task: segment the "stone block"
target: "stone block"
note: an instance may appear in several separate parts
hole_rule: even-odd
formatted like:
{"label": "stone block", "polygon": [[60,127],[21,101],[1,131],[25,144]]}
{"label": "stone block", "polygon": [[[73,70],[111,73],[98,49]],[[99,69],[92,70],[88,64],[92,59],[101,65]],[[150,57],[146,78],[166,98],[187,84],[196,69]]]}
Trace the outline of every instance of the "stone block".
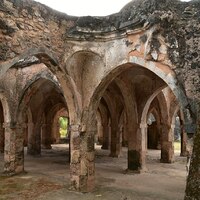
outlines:
{"label": "stone block", "polygon": [[72,151],[71,154],[71,163],[75,164],[80,162],[80,152],[75,150],[76,151]]}

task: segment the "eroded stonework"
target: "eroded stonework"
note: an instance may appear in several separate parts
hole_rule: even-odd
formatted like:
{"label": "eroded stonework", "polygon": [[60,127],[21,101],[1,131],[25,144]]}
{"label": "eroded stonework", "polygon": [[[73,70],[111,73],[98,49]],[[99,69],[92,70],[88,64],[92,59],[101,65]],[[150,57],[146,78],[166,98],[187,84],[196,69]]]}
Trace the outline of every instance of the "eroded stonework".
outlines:
{"label": "eroded stonework", "polygon": [[181,121],[182,155],[186,155],[186,134],[196,134],[194,149],[187,186],[185,199],[198,199],[199,193],[199,149],[199,134],[200,71],[199,62],[200,1],[181,2],[177,0],[135,0],[126,5],[119,13],[104,17],[74,17],[59,13],[43,5],[30,0],[2,0],[0,4],[0,109],[0,151],[4,151],[5,173],[18,173],[24,171],[23,148],[25,144],[30,154],[40,154],[41,148],[51,148],[51,144],[60,139],[56,134],[57,127],[56,122],[59,116],[63,115],[69,118],[71,166],[71,181],[73,189],[84,192],[91,191],[94,187],[95,175],[94,161],[95,157],[94,148],[94,143],[99,141],[104,149],[110,149],[110,156],[116,157],[120,156],[122,144],[128,147],[128,170],[140,172],[146,170],[146,163],[147,135],[149,128],[147,122],[149,114],[153,113],[156,117],[157,123],[153,129],[157,131],[156,148],[161,148],[161,162],[173,163],[174,159],[173,154],[173,139],[175,118],[178,114]]}

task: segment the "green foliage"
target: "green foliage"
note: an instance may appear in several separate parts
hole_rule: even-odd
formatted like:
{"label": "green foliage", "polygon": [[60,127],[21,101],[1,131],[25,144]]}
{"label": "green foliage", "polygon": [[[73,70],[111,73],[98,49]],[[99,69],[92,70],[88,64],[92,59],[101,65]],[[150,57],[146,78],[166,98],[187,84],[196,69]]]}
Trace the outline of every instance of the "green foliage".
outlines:
{"label": "green foliage", "polygon": [[66,138],[68,135],[67,129],[68,125],[68,118],[64,117],[60,117],[59,120],[60,130],[59,128],[60,137],[62,138]]}
{"label": "green foliage", "polygon": [[181,148],[181,143],[179,142],[174,142],[174,150],[180,150]]}

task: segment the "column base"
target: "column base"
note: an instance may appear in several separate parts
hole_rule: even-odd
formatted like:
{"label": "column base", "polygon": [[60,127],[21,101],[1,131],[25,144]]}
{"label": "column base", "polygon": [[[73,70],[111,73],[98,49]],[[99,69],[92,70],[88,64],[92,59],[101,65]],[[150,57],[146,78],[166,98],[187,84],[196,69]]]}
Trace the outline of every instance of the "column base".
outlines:
{"label": "column base", "polygon": [[28,173],[24,170],[22,171],[17,171],[19,172],[13,171],[5,171],[1,173],[0,172],[0,177],[8,177],[20,175],[23,174],[21,175],[26,174]]}
{"label": "column base", "polygon": [[125,174],[134,174],[132,175],[137,174],[145,173],[149,170],[145,167],[144,168],[136,170],[132,170],[128,169],[125,170]]}
{"label": "column base", "polygon": [[71,181],[71,185],[69,189],[69,190],[76,191],[84,193],[92,192],[94,190],[95,186],[95,177],[93,176],[89,176],[89,177],[81,175],[82,176],[72,176]]}
{"label": "column base", "polygon": [[187,157],[188,153],[186,152],[181,152],[180,155],[182,157]]}

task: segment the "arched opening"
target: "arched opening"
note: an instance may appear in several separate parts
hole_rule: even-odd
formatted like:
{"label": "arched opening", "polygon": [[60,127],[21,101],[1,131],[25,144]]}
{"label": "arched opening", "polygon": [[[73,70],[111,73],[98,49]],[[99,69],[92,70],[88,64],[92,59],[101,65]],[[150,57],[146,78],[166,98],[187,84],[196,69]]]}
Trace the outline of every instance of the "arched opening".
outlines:
{"label": "arched opening", "polygon": [[[147,140],[147,125],[148,111],[150,110],[150,106],[155,97],[159,99],[163,99],[164,93],[161,98],[157,96],[162,92],[162,90],[168,86],[172,89],[177,98],[179,98],[178,87],[177,82],[175,79],[174,74],[169,68],[165,70],[166,66],[159,70],[156,65],[151,64],[149,69],[147,63],[145,63],[145,67],[136,64],[128,63],[119,66],[113,70],[102,80],[94,92],[90,102],[89,111],[89,115],[85,117],[87,119],[86,125],[88,134],[83,135],[89,140],[87,144],[91,147],[91,139],[97,123],[91,123],[94,119],[98,108],[101,104],[103,98],[110,113],[111,129],[110,153],[109,155],[113,157],[119,157],[123,155],[122,150],[122,139],[121,135],[126,135],[127,140],[126,159],[125,165],[117,166],[115,162],[115,168],[118,168],[118,172],[123,169],[123,170],[128,168],[128,171],[140,172],[146,170],[146,162]],[[173,162],[173,141],[171,135],[172,131],[170,124],[169,109],[164,101],[164,106],[161,108],[158,107],[158,114],[161,132],[160,137],[162,138],[161,147],[161,162],[168,163]],[[124,109],[125,112],[123,120],[119,120]],[[181,99],[180,105],[185,105],[185,100]],[[123,121],[123,127],[120,129],[120,121]],[[92,177],[92,173],[88,177],[91,181]],[[98,162],[96,165],[98,173]],[[92,148],[90,150],[92,153]]]}
{"label": "arched opening", "polygon": [[[53,165],[55,162],[58,166],[58,170],[64,165],[58,163],[65,163],[68,167],[69,171],[69,157],[70,152],[69,147],[69,138],[67,134],[68,128],[69,118],[68,109],[63,93],[62,89],[58,81],[55,76],[50,73],[46,67],[44,74],[36,74],[36,78],[32,78],[33,81],[27,83],[23,92],[21,96],[17,119],[19,124],[25,124],[23,131],[24,138],[25,156],[25,170],[30,171],[36,170],[40,170],[39,165],[45,164],[41,167],[43,168],[47,165]],[[59,122],[62,116],[64,123]],[[35,163],[35,168],[32,167],[31,163]],[[40,68],[40,63],[36,68]],[[62,132],[58,129],[62,128]],[[42,66],[43,71],[45,66]],[[30,69],[32,66],[27,67]],[[23,70],[27,70],[25,67]]]}
{"label": "arched opening", "polygon": [[176,106],[172,118],[172,128],[175,128],[173,129],[174,143],[174,150],[177,156],[187,157],[187,141],[188,140],[186,131],[185,130],[185,123],[184,116],[182,110],[178,107],[180,106]]}
{"label": "arched opening", "polygon": [[159,143],[160,137],[158,129],[158,123],[155,117],[152,112],[150,114],[149,112],[147,123],[148,128],[147,131],[147,148],[150,149],[158,149],[159,147]]}
{"label": "arched opening", "polygon": [[64,116],[60,116],[59,119],[58,124],[59,122],[59,135],[61,140],[64,140],[68,138],[68,118]]}
{"label": "arched opening", "polygon": [[63,140],[65,142],[66,139],[69,138],[68,125],[68,118],[64,116],[60,116],[62,117],[59,117],[58,124],[59,122],[59,132],[60,140]]}
{"label": "arched opening", "polygon": [[177,115],[176,114],[175,120],[174,135],[174,150],[180,154],[181,150],[181,130],[180,117]]}
{"label": "arched opening", "polygon": [[[94,106],[100,110],[103,110],[102,105],[109,111],[110,115],[110,148],[105,155],[116,158],[124,156],[125,160],[122,166],[119,162],[118,165],[114,165],[117,172],[124,170],[128,168],[128,171],[135,171],[139,172],[145,170],[146,166],[145,162],[146,158],[146,142],[145,138],[146,137],[142,138],[140,129],[141,124],[140,119],[144,106],[152,94],[163,89],[163,88],[167,86],[165,82],[149,70],[137,65],[126,64],[115,74],[113,71],[111,80],[108,80],[108,84],[105,84],[101,91],[97,94],[100,95],[95,99],[101,99]],[[101,121],[108,117],[101,111]],[[98,160],[96,166],[98,172]],[[97,151],[97,158],[100,154]],[[104,120],[108,122],[108,119]],[[121,145],[126,144],[128,145]]]}
{"label": "arched opening", "polygon": [[52,144],[56,144],[69,143],[69,117],[67,109],[61,104],[57,104],[52,110],[51,113],[55,113],[52,115],[52,114],[50,115],[52,119],[48,119],[50,120],[52,125],[51,126]]}
{"label": "arched opening", "polygon": [[105,99],[103,98],[102,97],[98,108],[97,117],[97,130],[98,140],[98,144],[101,145],[101,149],[108,150],[110,148],[111,132],[111,125],[110,127],[111,122],[110,117],[111,119],[110,110],[111,109],[109,109]]}

